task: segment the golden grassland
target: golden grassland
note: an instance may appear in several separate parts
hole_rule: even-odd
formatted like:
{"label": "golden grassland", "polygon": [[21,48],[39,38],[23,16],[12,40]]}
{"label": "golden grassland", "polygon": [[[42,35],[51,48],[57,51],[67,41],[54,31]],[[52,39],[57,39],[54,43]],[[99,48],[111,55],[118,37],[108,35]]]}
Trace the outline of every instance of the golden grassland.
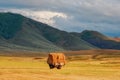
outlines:
{"label": "golden grassland", "polygon": [[[9,56],[6,52],[7,56],[3,55],[0,56],[0,80],[120,80],[120,51],[111,51],[107,50],[99,51],[93,50],[91,51],[85,51],[69,52],[65,52],[65,54],[67,57],[67,64],[60,70],[54,69],[50,70],[46,62],[47,56],[45,55],[40,55],[39,53],[40,56],[34,54],[34,56],[28,56],[28,58],[26,54],[26,56],[18,57],[18,54],[16,57],[14,52],[14,56]],[[83,54],[84,53],[86,54]]]}

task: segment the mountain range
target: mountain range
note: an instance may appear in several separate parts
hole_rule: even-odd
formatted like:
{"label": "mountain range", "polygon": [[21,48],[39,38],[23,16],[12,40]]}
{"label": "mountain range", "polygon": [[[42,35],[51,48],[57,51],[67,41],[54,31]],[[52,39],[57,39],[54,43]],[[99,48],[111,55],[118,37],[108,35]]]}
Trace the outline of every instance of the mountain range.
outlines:
{"label": "mountain range", "polygon": [[94,31],[86,30],[80,33],[74,32],[68,32],[60,30],[48,25],[41,22],[36,21],[26,17],[19,14],[11,13],[7,12],[9,13],[0,13],[0,50],[19,50],[36,51],[46,52],[61,51],[70,51],[81,50],[98,49],[120,49],[120,42],[115,40],[100,33],[96,31]]}

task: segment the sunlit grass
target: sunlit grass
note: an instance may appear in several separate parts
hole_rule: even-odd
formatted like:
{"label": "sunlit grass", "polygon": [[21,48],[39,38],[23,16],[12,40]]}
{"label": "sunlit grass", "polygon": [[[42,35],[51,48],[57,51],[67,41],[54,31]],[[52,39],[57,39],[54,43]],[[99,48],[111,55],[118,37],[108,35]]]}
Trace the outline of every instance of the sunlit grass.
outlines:
{"label": "sunlit grass", "polygon": [[[51,75],[55,74],[64,75],[76,75],[81,76],[79,75],[90,76],[107,76],[120,75],[120,64],[112,64],[107,62],[111,62],[109,61],[96,61],[98,60],[94,61],[93,60],[89,61],[68,61],[66,65],[67,66],[65,66],[60,70],[55,69],[51,70],[49,68],[46,62],[46,59],[36,60],[33,58],[24,58],[26,57],[22,58],[10,57],[11,58],[7,57],[0,57],[0,74],[13,73],[26,74],[24,73],[39,74],[44,74]],[[114,62],[113,60],[112,62]]]}
{"label": "sunlit grass", "polygon": [[[2,55],[0,57],[0,80],[120,80],[120,55],[120,51],[113,51],[113,52],[108,50],[106,51],[102,50],[98,51],[98,50],[96,51],[83,51],[71,52],[65,53],[67,61],[66,65],[60,70],[54,69],[49,69],[49,67],[46,61],[47,59],[47,54],[39,53],[41,52],[33,53],[25,52],[26,55],[23,54],[25,53],[20,52],[6,53],[2,53]],[[9,54],[14,54],[14,56],[12,55]]]}

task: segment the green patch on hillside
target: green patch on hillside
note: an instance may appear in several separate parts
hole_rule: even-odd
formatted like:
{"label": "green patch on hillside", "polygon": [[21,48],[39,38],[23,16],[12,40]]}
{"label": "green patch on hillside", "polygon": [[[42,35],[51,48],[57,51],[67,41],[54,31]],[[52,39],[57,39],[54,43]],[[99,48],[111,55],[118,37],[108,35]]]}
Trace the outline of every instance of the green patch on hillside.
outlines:
{"label": "green patch on hillside", "polygon": [[21,28],[23,20],[24,17],[20,15],[16,14],[8,13],[0,13],[0,36],[4,37],[5,39],[9,39],[13,37],[14,37],[14,36]]}

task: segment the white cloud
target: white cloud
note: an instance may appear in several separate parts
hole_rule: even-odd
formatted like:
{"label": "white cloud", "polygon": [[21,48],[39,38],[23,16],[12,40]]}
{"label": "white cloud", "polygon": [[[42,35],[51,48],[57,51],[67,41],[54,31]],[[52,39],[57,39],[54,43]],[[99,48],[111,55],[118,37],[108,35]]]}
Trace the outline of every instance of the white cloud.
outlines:
{"label": "white cloud", "polygon": [[[16,6],[16,9],[7,9],[10,11],[18,13],[22,13],[21,14],[31,18],[48,24],[56,27],[63,30],[70,31],[74,31],[81,32],[81,31],[86,29],[95,30],[99,31],[104,33],[115,34],[115,33],[120,35],[120,0],[1,0],[0,2],[0,6],[2,7],[11,8],[15,8]],[[22,9],[22,8],[26,8],[27,9]]]}
{"label": "white cloud", "polygon": [[9,12],[21,14],[25,16],[35,20],[41,22],[48,24],[52,26],[55,26],[56,24],[54,18],[58,18],[67,19],[67,15],[63,13],[50,11],[42,11],[38,10],[26,9],[1,9],[0,11],[3,12]]}

